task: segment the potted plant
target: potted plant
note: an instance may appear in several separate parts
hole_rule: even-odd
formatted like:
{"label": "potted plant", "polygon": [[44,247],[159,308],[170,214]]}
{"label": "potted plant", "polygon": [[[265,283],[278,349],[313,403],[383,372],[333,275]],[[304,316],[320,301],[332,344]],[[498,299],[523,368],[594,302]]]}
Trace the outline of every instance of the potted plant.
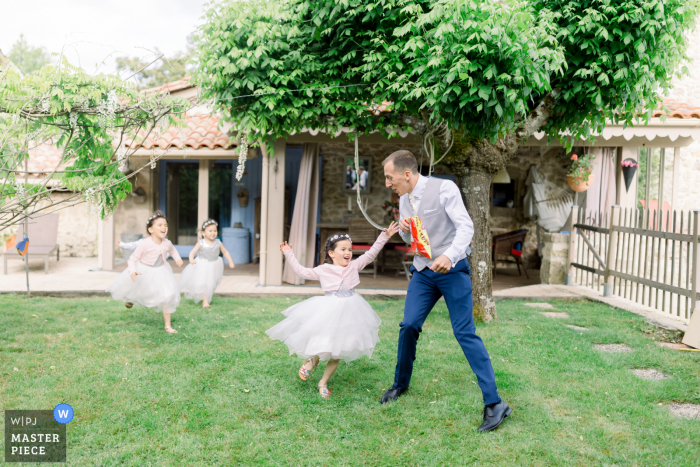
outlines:
{"label": "potted plant", "polygon": [[639,165],[635,159],[629,158],[621,162],[622,167],[622,171],[626,187],[626,191],[629,191],[632,181]]}
{"label": "potted plant", "polygon": [[391,220],[398,221],[400,217],[399,210],[399,201],[386,201],[382,206],[388,219]]}
{"label": "potted plant", "polygon": [[596,157],[589,153],[580,157],[576,154],[571,155],[572,163],[567,175],[567,184],[576,192],[583,192],[587,190],[593,181],[594,177],[591,173],[593,169],[593,161]]}
{"label": "potted plant", "polygon": [[16,234],[15,234],[11,232],[7,232],[7,233],[2,234],[2,242],[4,243],[6,251],[9,250],[15,246],[16,242]]}

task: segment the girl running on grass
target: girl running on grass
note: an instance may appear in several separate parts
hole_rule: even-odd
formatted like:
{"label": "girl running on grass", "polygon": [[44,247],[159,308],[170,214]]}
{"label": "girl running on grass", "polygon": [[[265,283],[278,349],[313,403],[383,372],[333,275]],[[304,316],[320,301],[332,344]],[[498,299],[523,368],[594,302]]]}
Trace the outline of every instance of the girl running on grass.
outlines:
{"label": "girl running on grass", "polygon": [[189,264],[181,274],[179,283],[180,291],[189,299],[193,299],[196,304],[202,301],[202,308],[209,308],[215,290],[221,282],[224,268],[223,261],[219,255],[221,251],[230,267],[234,269],[235,265],[229,253],[217,237],[218,233],[218,223],[212,219],[207,219],[202,226],[202,237],[189,254]]}
{"label": "girl running on grass", "polygon": [[352,261],[352,241],[349,235],[342,233],[335,234],[328,239],[325,246],[325,263],[315,268],[303,268],[295,258],[291,246],[285,242],[279,246],[290,266],[299,277],[310,280],[319,280],[326,295],[311,298],[295,305],[282,312],[286,319],[266,331],[270,338],[283,342],[291,353],[307,359],[298,371],[301,380],[307,379],[320,360],[328,360],[323,376],[317,386],[323,399],[331,397],[327,383],[337,368],[340,360],[351,361],[366,355],[370,357],[379,339],[377,330],[382,321],[364,298],[353,290],[360,283],[359,272],[372,262],[389,239],[398,229],[398,224],[393,222],[377,239],[372,247],[356,260]]}
{"label": "girl running on grass", "polygon": [[178,267],[183,264],[180,256],[171,242],[165,238],[168,231],[167,221],[164,214],[160,211],[156,211],[147,221],[147,230],[150,236],[141,241],[128,261],[128,267],[110,286],[107,290],[115,300],[124,301],[129,309],[135,304],[150,308],[155,308],[163,312],[166,332],[173,334],[178,332],[171,325],[171,313],[175,312],[180,300],[180,292],[172,270],[166,259],[168,252],[174,258]]}

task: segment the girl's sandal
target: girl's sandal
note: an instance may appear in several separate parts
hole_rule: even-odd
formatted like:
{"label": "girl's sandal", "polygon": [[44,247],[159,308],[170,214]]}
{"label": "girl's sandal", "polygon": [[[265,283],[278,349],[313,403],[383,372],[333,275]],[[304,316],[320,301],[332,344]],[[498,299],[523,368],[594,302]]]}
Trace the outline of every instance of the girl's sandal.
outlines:
{"label": "girl's sandal", "polygon": [[174,334],[178,332],[178,331],[171,327],[165,327],[165,331],[170,334]]}
{"label": "girl's sandal", "polygon": [[302,365],[299,370],[299,375],[300,379],[306,381],[310,375],[313,370],[318,365],[313,365],[312,369],[311,370],[305,369],[305,365],[310,362],[313,364],[313,359],[309,357]]}
{"label": "girl's sandal", "polygon": [[319,385],[318,388],[320,394],[323,399],[327,399],[331,397],[331,393],[327,386],[328,385]]}

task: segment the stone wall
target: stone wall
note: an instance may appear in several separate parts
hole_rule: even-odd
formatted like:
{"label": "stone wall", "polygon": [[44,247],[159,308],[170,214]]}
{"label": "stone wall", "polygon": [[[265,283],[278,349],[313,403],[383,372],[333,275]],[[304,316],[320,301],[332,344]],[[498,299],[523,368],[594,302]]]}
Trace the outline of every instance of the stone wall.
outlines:
{"label": "stone wall", "polygon": [[[137,174],[135,178],[132,178],[133,190],[142,187],[146,194],[145,199],[131,195],[121,202],[120,202],[113,215],[115,216],[115,238],[118,242],[121,238],[121,234],[141,234],[147,237],[146,224],[147,219],[153,214],[155,207],[154,178],[157,177],[157,171],[146,168]],[[145,162],[145,160],[133,160],[132,166],[137,167],[141,167]],[[117,249],[117,258],[121,257],[120,250]]]}
{"label": "stone wall", "polygon": [[[700,160],[700,142],[696,141],[686,148],[681,148],[681,164],[679,184],[676,188],[677,198],[673,209],[678,209],[686,211],[700,209]],[[691,60],[687,65],[690,74],[680,79],[674,77],[673,86],[669,96],[692,106],[700,106],[700,34],[697,30],[688,35],[689,41],[688,55]],[[670,195],[665,191],[665,199],[670,200]],[[670,178],[666,178],[667,183]]]}
{"label": "stone wall", "polygon": [[[321,223],[342,223],[344,214],[353,217],[364,217],[356,203],[356,193],[344,191],[344,185],[345,161],[348,156],[354,156],[354,143],[345,143],[341,144],[320,144],[320,153],[322,160]],[[375,222],[384,223],[384,216],[383,203],[391,200],[392,191],[385,187],[383,168],[381,162],[392,152],[402,149],[410,150],[415,155],[419,155],[420,147],[397,144],[365,144],[359,143],[359,150],[360,158],[371,157],[370,192],[361,197],[368,202],[366,212]],[[352,198],[351,210],[348,211],[348,197]]]}
{"label": "stone wall", "polygon": [[[98,236],[97,232],[98,222],[97,212],[89,213],[87,203],[80,203],[64,209],[56,210],[59,214],[59,220],[57,241],[59,248],[61,257],[91,257],[96,256]],[[52,196],[52,202],[56,204],[61,202],[72,196],[72,193],[54,193]],[[31,239],[31,226],[29,231]]]}

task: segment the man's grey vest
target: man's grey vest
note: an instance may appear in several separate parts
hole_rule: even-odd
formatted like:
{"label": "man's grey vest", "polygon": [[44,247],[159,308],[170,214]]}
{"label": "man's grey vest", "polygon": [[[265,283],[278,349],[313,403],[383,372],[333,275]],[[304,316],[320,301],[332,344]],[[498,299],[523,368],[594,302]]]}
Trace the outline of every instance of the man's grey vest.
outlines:
{"label": "man's grey vest", "polygon": [[[456,234],[456,227],[440,203],[440,188],[442,183],[452,183],[447,180],[429,177],[424,189],[418,209],[418,213],[413,213],[421,219],[423,226],[427,231],[430,243],[432,260],[418,255],[414,257],[413,265],[419,271],[431,266],[434,259],[443,254],[451,245]],[[412,212],[407,194],[400,198],[404,211]],[[457,261],[464,259],[467,255],[466,251],[460,253]]]}

